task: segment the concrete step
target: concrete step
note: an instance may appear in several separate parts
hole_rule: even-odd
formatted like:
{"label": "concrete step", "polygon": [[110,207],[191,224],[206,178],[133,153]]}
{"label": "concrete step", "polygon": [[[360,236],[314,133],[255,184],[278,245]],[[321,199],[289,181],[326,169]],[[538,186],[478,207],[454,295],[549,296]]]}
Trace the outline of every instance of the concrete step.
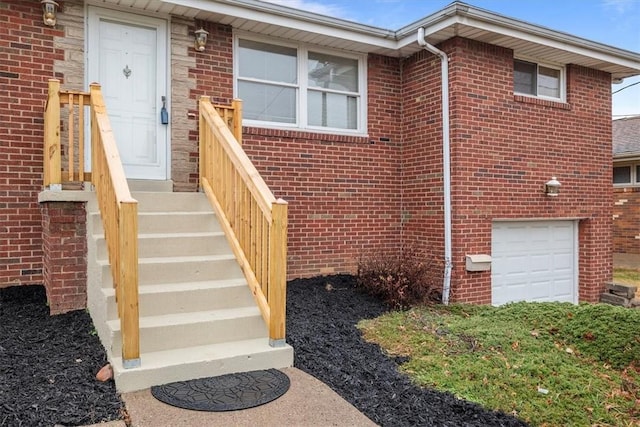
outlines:
{"label": "concrete step", "polygon": [[[267,337],[267,330],[259,310],[256,306],[183,313],[169,314],[154,316],[140,317],[139,321],[140,333],[140,352],[145,353],[233,341]],[[121,355],[122,347],[120,324],[119,318],[107,322],[112,334],[111,353],[115,355]]]}
{"label": "concrete step", "polygon": [[[138,229],[140,234],[154,234],[172,232],[180,233],[199,232],[220,232],[221,230],[219,223],[215,215],[211,212],[170,212],[166,213],[158,212],[149,212],[147,213],[139,213],[138,220]],[[88,215],[90,223],[87,228],[94,236],[103,236],[104,232],[100,216],[98,212],[93,212]]]}
{"label": "concrete step", "polygon": [[169,180],[137,180],[127,179],[128,185],[131,192],[173,192],[173,181]]}
{"label": "concrete step", "polygon": [[[216,232],[195,232],[173,233],[140,234],[138,240],[138,253],[141,258],[170,257],[175,255],[188,256],[217,255],[231,254],[231,250],[228,244],[226,237],[222,231]],[[105,238],[101,236],[96,236],[97,252],[97,256],[99,260],[106,260],[108,257]]]}
{"label": "concrete step", "polygon": [[112,365],[117,389],[121,392],[128,392],[177,381],[184,381],[192,379],[256,370],[289,367],[293,365],[293,349],[287,345],[283,347],[275,348],[269,346],[267,338],[240,340],[223,343],[146,353],[141,355],[141,367],[123,370],[121,357],[111,357],[110,361]]}
{"label": "concrete step", "polygon": [[123,393],[169,382],[250,370],[287,367],[293,365],[293,350],[288,346],[273,348],[268,345],[268,331],[239,265],[205,196],[200,193],[152,193],[143,191],[132,194],[139,202],[139,264],[138,268],[141,360],[140,368],[123,369],[121,357],[121,333],[101,219],[94,201],[88,203],[88,243],[90,288],[88,292],[88,302],[96,328],[114,370],[117,389]]}
{"label": "concrete step", "polygon": [[186,211],[191,212],[213,212],[212,208],[205,194],[196,192],[133,192],[132,197],[138,201],[138,213],[151,212],[182,212]]}
{"label": "concrete step", "polygon": [[[185,313],[197,311],[213,310],[234,307],[255,307],[255,301],[245,279],[207,281],[201,282],[187,282],[139,286],[139,313],[140,317],[155,316],[166,314]],[[115,288],[102,288],[108,309],[107,320],[114,320],[118,318],[115,297]]]}
{"label": "concrete step", "polygon": [[[224,280],[245,278],[235,258],[232,254],[221,255],[161,257],[153,258],[139,258],[138,277],[139,286],[186,282],[196,282],[212,280]],[[110,266],[106,260],[96,260],[102,271],[102,287],[113,287],[113,282],[110,271]]]}

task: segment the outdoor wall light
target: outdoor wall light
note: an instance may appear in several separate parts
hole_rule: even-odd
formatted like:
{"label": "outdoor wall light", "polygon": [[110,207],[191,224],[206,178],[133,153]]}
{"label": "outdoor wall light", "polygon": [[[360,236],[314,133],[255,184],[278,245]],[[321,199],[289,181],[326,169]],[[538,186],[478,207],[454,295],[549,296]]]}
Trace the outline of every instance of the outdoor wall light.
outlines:
{"label": "outdoor wall light", "polygon": [[545,190],[545,195],[550,196],[554,197],[559,195],[561,183],[558,181],[556,177],[552,177],[551,180],[547,181],[544,188]]}
{"label": "outdoor wall light", "polygon": [[57,18],[56,16],[59,5],[58,3],[52,0],[41,0],[41,4],[43,12],[43,23],[48,26],[55,27]]}
{"label": "outdoor wall light", "polygon": [[208,32],[202,28],[200,29],[195,31],[195,50],[201,52],[205,50],[206,45],[209,32]]}

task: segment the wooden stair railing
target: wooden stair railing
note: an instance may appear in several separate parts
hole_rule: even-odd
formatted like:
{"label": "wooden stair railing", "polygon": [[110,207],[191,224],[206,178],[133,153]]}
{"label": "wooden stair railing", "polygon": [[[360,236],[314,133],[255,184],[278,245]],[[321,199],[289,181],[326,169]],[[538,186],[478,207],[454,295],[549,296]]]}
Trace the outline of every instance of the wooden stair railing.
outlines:
{"label": "wooden stair railing", "polygon": [[[276,199],[240,145],[241,131],[241,103],[236,101],[232,107],[213,106],[208,97],[201,97],[199,103],[200,187],[205,192],[217,215],[260,309],[268,328],[270,346],[277,347],[285,345],[286,289],[287,226],[287,201]],[[220,110],[225,120],[221,118]]]}
{"label": "wooden stair railing", "polygon": [[[122,359],[124,368],[140,367],[138,289],[138,228],[137,201],[131,196],[99,84],[91,84],[89,93],[72,91],[60,91],[60,81],[53,79],[49,81],[48,99],[45,108],[44,175],[44,185],[52,190],[62,190],[62,182],[83,182],[90,178],[95,190],[103,224],[116,297],[122,337]],[[84,155],[84,125],[87,105],[90,109],[91,131],[91,174],[85,172]],[[67,129],[61,126],[61,105],[65,107]],[[61,144],[63,130],[66,134],[65,145]]]}

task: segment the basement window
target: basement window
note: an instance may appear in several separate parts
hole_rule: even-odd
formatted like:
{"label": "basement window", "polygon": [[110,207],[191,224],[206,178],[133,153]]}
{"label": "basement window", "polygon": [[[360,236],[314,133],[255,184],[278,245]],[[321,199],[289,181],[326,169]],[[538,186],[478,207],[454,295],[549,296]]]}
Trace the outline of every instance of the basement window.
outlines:
{"label": "basement window", "polygon": [[561,101],[564,99],[564,69],[560,67],[540,64],[518,59],[514,59],[514,91],[516,94],[525,95]]}
{"label": "basement window", "polygon": [[244,124],[257,126],[304,129],[324,132],[362,134],[366,132],[366,89],[365,56],[336,51],[330,51],[300,44],[280,42],[269,39],[252,39],[250,35],[235,38],[235,96],[243,101]]}

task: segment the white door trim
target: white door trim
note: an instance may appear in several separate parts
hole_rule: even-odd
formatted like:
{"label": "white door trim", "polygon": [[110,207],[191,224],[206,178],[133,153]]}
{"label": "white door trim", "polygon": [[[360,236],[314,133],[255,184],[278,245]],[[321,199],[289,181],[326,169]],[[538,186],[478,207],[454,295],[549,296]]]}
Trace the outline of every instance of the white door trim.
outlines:
{"label": "white door trim", "polygon": [[[170,54],[170,39],[169,34],[170,24],[169,19],[163,17],[142,15],[134,13],[101,7],[90,3],[86,5],[85,36],[85,76],[86,88],[91,84],[96,71],[92,62],[92,55],[97,54],[98,49],[93,46],[97,38],[95,30],[100,19],[107,19],[119,23],[151,27],[156,29],[158,47],[157,52],[157,93],[156,108],[159,124],[160,120],[160,110],[162,103],[159,96],[165,95],[167,100],[166,108],[171,113],[171,86],[169,62]],[[171,176],[171,114],[169,114],[169,124],[158,127],[158,135],[162,135],[166,141],[164,153],[165,160],[164,179],[168,180]],[[86,164],[90,165],[90,144],[86,144]]]}

